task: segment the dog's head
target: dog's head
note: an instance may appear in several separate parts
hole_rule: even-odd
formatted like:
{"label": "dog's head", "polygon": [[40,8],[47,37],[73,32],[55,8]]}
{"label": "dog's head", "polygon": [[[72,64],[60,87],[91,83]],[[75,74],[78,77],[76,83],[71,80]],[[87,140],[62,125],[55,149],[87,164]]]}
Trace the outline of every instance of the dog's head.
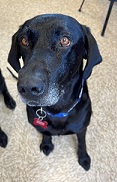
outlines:
{"label": "dog's head", "polygon": [[[62,95],[65,94],[65,90],[68,84],[72,82],[73,77],[79,77],[80,71],[83,64],[83,59],[87,59],[86,65],[82,73],[82,79],[86,80],[91,74],[92,70],[95,65],[100,63],[102,59],[99,52],[97,44],[89,29],[85,26],[80,24],[74,19],[71,17],[59,14],[52,14],[48,15],[41,15],[29,20],[25,22],[13,36],[12,39],[12,43],[10,53],[9,51],[8,61],[14,69],[18,72],[19,76],[18,81],[18,90],[24,100],[28,105],[32,105],[47,106],[56,104]],[[22,57],[24,65],[21,69],[20,63],[19,59]]]}

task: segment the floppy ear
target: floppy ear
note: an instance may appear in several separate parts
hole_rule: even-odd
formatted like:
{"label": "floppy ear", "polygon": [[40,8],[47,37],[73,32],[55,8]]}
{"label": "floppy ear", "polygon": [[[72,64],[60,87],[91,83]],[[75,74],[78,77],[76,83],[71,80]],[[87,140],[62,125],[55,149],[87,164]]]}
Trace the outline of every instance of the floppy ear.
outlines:
{"label": "floppy ear", "polygon": [[99,51],[98,46],[95,39],[91,33],[88,27],[84,26],[82,26],[84,37],[85,35],[85,43],[86,55],[84,59],[87,59],[87,61],[86,65],[84,69],[83,75],[83,79],[85,80],[91,75],[93,67],[98,64],[102,61],[102,58]]}
{"label": "floppy ear", "polygon": [[18,44],[18,40],[17,39],[19,31],[18,33],[18,31],[13,35],[12,39],[12,43],[10,51],[8,57],[8,61],[15,71],[18,72],[21,67],[20,66],[19,58],[21,57],[20,50]]}

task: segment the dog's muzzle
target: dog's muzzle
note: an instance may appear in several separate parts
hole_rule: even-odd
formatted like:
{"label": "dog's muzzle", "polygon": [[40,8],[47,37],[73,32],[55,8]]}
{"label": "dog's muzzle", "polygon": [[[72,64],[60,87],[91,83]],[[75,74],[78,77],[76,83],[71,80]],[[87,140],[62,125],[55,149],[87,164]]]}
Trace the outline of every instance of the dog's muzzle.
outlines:
{"label": "dog's muzzle", "polygon": [[29,78],[29,80],[25,81],[27,80],[19,80],[17,85],[19,93],[20,93],[22,100],[22,101],[30,106],[50,106],[56,104],[58,102],[59,98],[62,93],[60,94],[59,90],[57,85],[53,84],[49,84],[49,85],[45,83],[42,79],[38,79],[38,81],[32,80],[32,82]]}

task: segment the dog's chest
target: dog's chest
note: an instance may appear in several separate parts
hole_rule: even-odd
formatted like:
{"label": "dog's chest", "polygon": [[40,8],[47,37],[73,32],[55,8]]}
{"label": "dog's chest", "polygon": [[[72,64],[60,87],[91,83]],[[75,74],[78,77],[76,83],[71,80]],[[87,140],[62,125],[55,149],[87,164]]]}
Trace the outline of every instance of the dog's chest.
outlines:
{"label": "dog's chest", "polygon": [[[84,121],[86,113],[85,112],[84,117],[81,117],[81,113],[80,112],[76,112],[78,113],[70,116],[71,117],[59,118],[61,119],[57,118],[56,119],[54,118],[48,117],[48,116],[41,121],[41,119],[38,123],[38,117],[36,115],[36,110],[31,108],[32,107],[27,107],[27,111],[28,119],[29,123],[35,127],[40,133],[48,135],[58,135],[71,134],[78,133],[84,126]],[[37,122],[36,124],[35,122],[35,118]]]}
{"label": "dog's chest", "polygon": [[[49,120],[51,119],[45,118],[45,119],[41,121],[39,120],[38,122],[38,119],[35,115],[31,116],[28,115],[28,119],[30,124],[34,126],[40,133],[47,135],[58,135],[73,134],[78,132],[78,130],[83,126],[80,126],[80,122],[79,121],[74,119],[75,118],[69,119],[70,118],[62,119],[57,119],[53,120],[55,119]],[[35,123],[35,119],[37,122],[38,123]]]}
{"label": "dog's chest", "polygon": [[[38,118],[34,118],[34,120],[31,124],[33,124],[34,127],[36,127],[36,129],[40,132],[44,134],[57,135],[66,134],[64,133],[68,132],[66,128],[68,127],[66,127],[67,125],[67,121],[64,120],[66,119],[51,119],[53,120],[46,118],[43,120],[39,120]],[[37,122],[35,122],[36,119]]]}

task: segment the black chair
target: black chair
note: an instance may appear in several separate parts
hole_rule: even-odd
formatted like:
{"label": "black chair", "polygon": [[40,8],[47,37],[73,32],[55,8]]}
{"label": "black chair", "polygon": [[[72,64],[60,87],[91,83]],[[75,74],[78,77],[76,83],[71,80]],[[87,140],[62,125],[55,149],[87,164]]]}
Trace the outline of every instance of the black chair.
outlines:
{"label": "black chair", "polygon": [[[104,36],[107,25],[110,15],[114,2],[117,2],[117,0],[110,0],[110,3],[106,17],[103,27],[101,34],[101,36]],[[83,0],[79,9],[80,12],[81,10],[83,5],[85,1],[86,0]]]}

